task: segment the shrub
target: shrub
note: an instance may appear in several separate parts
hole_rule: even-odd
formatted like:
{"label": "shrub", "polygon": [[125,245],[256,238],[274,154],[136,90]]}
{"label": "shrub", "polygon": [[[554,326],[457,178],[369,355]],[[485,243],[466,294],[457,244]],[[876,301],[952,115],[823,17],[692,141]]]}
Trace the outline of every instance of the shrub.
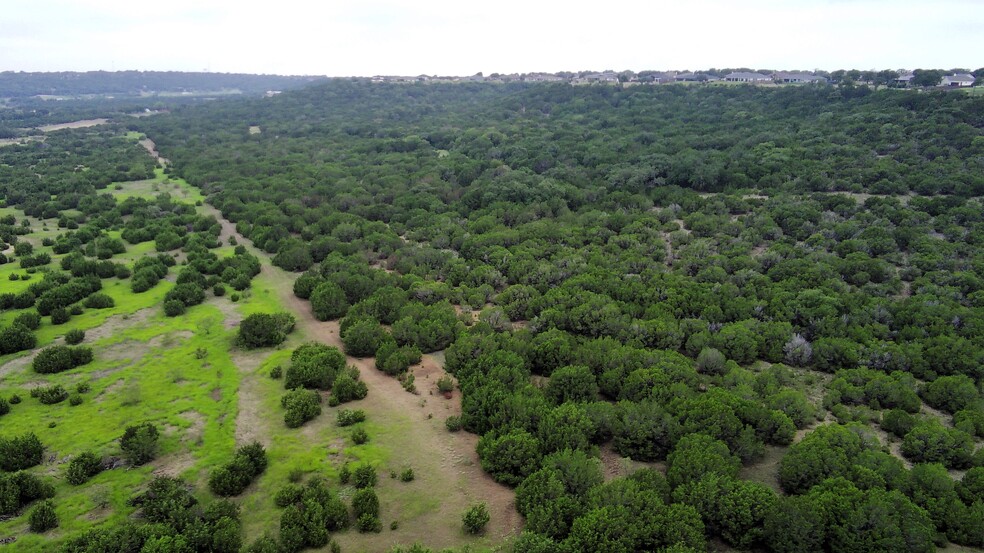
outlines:
{"label": "shrub", "polygon": [[712,348],[703,348],[697,357],[696,362],[696,367],[697,371],[703,374],[716,375],[724,374],[725,370],[726,358],[719,350]]}
{"label": "shrub", "polygon": [[63,307],[58,307],[51,310],[50,315],[52,325],[60,325],[65,323],[69,321],[71,317],[70,313]]}
{"label": "shrub", "polygon": [[0,437],[0,470],[10,472],[26,469],[42,463],[43,445],[33,432],[11,438]]}
{"label": "shrub", "polygon": [[271,379],[280,379],[283,375],[283,371],[282,366],[278,365],[271,369],[270,374]]}
{"label": "shrub", "polygon": [[465,531],[471,534],[479,534],[484,531],[485,527],[490,520],[490,516],[485,503],[479,503],[470,507],[463,515],[463,524]]}
{"label": "shrub", "polygon": [[66,475],[66,480],[73,485],[81,485],[97,474],[102,471],[102,460],[90,451],[86,451],[73,458],[69,463]]}
{"label": "shrub", "polygon": [[31,330],[36,330],[40,327],[42,320],[41,315],[35,311],[33,312],[25,312],[18,315],[12,322],[12,324],[19,324]]}
{"label": "shrub", "polygon": [[363,488],[355,492],[352,501],[353,513],[357,519],[367,514],[374,517],[379,517],[379,502],[376,492],[371,488]]}
{"label": "shrub", "polygon": [[285,387],[289,389],[299,387],[323,389],[329,389],[335,381],[338,375],[345,367],[346,360],[344,354],[337,348],[316,343],[308,343],[296,348],[291,355],[291,364],[288,368],[285,375]]}
{"label": "shrub", "polygon": [[0,330],[0,355],[4,355],[17,352],[31,349],[36,346],[36,338],[30,329],[20,324],[14,324]]}
{"label": "shrub", "polygon": [[377,350],[389,336],[376,320],[365,318],[348,327],[341,337],[347,354],[356,357],[370,357],[375,355]]}
{"label": "shrub", "polygon": [[449,375],[444,375],[437,380],[437,387],[440,393],[449,393],[453,391],[454,387],[454,383],[452,377]]}
{"label": "shrub", "polygon": [[285,313],[268,314],[264,313],[258,313],[247,316],[240,324],[238,340],[243,347],[249,348],[270,347],[282,343],[293,329],[296,321],[292,315]]}
{"label": "shrub", "polygon": [[352,431],[351,438],[353,442],[357,445],[361,445],[367,443],[369,440],[369,436],[364,428],[359,427]]}
{"label": "shrub", "polygon": [[376,470],[373,466],[367,463],[362,463],[357,466],[352,475],[353,477],[353,483],[355,487],[360,489],[367,488],[375,487],[378,478]]}
{"label": "shrub", "polygon": [[182,301],[172,299],[164,302],[163,307],[165,315],[169,317],[176,317],[186,313],[186,306]]}
{"label": "shrub", "polygon": [[83,304],[86,308],[99,309],[111,308],[115,306],[115,302],[112,297],[104,293],[96,293],[87,297],[83,302]]}
{"label": "shrub", "polygon": [[91,388],[89,383],[87,382],[81,382],[76,385],[76,392],[80,394],[86,393],[90,391]]}
{"label": "shrub", "polygon": [[0,416],[4,415],[10,412],[11,409],[10,404],[7,399],[0,397]]}
{"label": "shrub", "polygon": [[43,404],[49,405],[59,403],[67,399],[69,394],[61,385],[53,385],[51,386],[35,388],[31,390],[31,396],[36,398]]}
{"label": "shrub", "polygon": [[209,477],[209,486],[212,492],[220,496],[228,496],[239,495],[251,484],[253,480],[263,472],[267,465],[266,453],[263,447],[257,441],[240,448],[230,462],[212,471]]}
{"label": "shrub", "polygon": [[143,423],[139,425],[127,427],[121,439],[121,448],[124,455],[131,464],[139,466],[151,461],[156,456],[157,444],[159,437],[159,432],[156,426],[151,423]]}
{"label": "shrub", "polygon": [[284,417],[284,422],[288,428],[295,428],[320,415],[322,410],[321,405],[321,396],[315,391],[302,389],[298,388],[289,391],[282,397],[281,404],[286,410]]}
{"label": "shrub", "polygon": [[342,466],[339,472],[339,479],[341,484],[348,484],[351,478],[352,473],[350,468],[347,463]]}
{"label": "shrub", "polygon": [[76,345],[82,342],[85,338],[85,331],[77,329],[74,329],[67,332],[64,338],[66,343],[72,345]]}
{"label": "shrub", "polygon": [[300,502],[305,488],[295,484],[287,484],[276,493],[274,500],[276,505],[281,508]]}
{"label": "shrub", "polygon": [[376,533],[381,532],[382,526],[380,519],[377,517],[373,517],[369,515],[364,515],[358,518],[357,523],[358,530],[363,533],[367,533],[372,532]]}
{"label": "shrub", "polygon": [[366,420],[365,412],[361,410],[356,410],[342,409],[337,412],[337,425],[341,427],[348,426],[362,422]]}
{"label": "shrub", "polygon": [[73,406],[77,406],[82,404],[83,400],[82,396],[78,394],[71,394],[69,398],[69,405]]}
{"label": "shrub", "polygon": [[35,372],[42,374],[50,374],[62,372],[92,362],[93,354],[91,348],[81,346],[75,347],[56,345],[41,350],[32,362],[32,367]]}
{"label": "shrub", "polygon": [[16,515],[21,507],[35,500],[49,498],[55,495],[54,487],[50,484],[29,473],[22,471],[10,474],[0,474],[0,512],[0,516]]}
{"label": "shrub", "polygon": [[414,472],[412,468],[408,467],[401,472],[399,477],[400,481],[405,482],[410,482],[414,480],[415,476]]}
{"label": "shrub", "polygon": [[[317,319],[321,321],[333,320],[344,316],[349,307],[344,291],[335,282],[320,282],[309,294],[310,303],[314,314]],[[304,292],[302,285],[302,293]]]}
{"label": "shrub", "polygon": [[463,422],[461,417],[452,415],[448,417],[445,422],[445,425],[448,431],[453,432],[460,431],[463,427]]}
{"label": "shrub", "polygon": [[52,501],[49,498],[40,502],[31,512],[29,516],[29,527],[32,532],[39,533],[45,532],[58,526],[58,521]]}
{"label": "shrub", "polygon": [[12,394],[10,397],[9,401],[11,405],[15,405],[21,403],[22,400],[18,394]]}
{"label": "shrub", "polygon": [[216,297],[224,297],[227,291],[226,288],[223,284],[219,283],[213,286],[213,295]]}
{"label": "shrub", "polygon": [[[331,398],[339,404],[351,401],[365,398],[368,392],[367,386],[364,382],[355,379],[358,377],[357,371],[349,371],[338,376],[335,380],[332,390]],[[351,372],[355,372],[355,376],[352,375]]]}

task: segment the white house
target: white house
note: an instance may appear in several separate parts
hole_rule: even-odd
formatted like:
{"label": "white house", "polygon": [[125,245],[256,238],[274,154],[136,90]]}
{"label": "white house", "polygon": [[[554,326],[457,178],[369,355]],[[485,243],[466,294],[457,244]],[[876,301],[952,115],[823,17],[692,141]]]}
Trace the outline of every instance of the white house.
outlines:
{"label": "white house", "polygon": [[941,80],[940,86],[951,87],[972,87],[975,80],[974,76],[969,74],[953,74],[955,75],[944,76]]}

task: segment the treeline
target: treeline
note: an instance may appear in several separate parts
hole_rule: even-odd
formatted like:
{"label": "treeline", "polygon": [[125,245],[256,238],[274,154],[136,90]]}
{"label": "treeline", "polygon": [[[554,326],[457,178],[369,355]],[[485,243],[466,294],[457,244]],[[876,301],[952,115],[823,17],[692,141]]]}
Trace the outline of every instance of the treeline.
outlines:
{"label": "treeline", "polygon": [[195,72],[128,71],[52,72],[20,72],[6,71],[0,73],[0,96],[13,98],[38,95],[71,96],[101,94],[121,94],[136,95],[153,92],[185,92],[218,91],[224,89],[237,89],[247,94],[257,94],[272,90],[284,90],[305,85],[315,81],[318,77]]}

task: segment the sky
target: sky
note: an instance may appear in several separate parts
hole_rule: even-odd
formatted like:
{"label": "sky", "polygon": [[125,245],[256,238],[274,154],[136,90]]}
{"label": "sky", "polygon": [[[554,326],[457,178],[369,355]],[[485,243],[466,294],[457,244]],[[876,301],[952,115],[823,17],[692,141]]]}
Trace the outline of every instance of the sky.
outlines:
{"label": "sky", "polygon": [[652,0],[648,1],[512,0],[262,0],[4,0],[0,13],[0,71],[166,70],[351,76],[392,75],[462,75],[543,71],[616,70],[690,70],[730,67],[761,69],[851,69],[976,68],[984,66],[984,0]]}

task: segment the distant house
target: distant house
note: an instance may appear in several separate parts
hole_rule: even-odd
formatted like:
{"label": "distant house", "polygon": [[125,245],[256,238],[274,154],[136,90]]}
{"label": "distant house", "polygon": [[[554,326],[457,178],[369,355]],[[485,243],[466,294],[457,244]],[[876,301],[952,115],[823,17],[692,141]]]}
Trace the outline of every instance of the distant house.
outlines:
{"label": "distant house", "polygon": [[718,81],[718,78],[704,73],[681,73],[672,77],[675,82],[709,82]]}
{"label": "distant house", "polygon": [[908,87],[911,83],[912,79],[914,78],[914,74],[910,73],[901,75],[894,80],[895,86]]}
{"label": "distant house", "polygon": [[809,83],[826,82],[826,78],[808,73],[777,72],[774,76],[774,80],[779,83],[789,84],[802,83]]}
{"label": "distant house", "polygon": [[940,86],[949,87],[971,87],[975,81],[975,76],[968,74],[953,74],[955,75],[944,76],[941,80]]}
{"label": "distant house", "polygon": [[728,82],[764,83],[773,81],[772,77],[760,73],[746,72],[734,72],[725,76],[724,80]]}
{"label": "distant house", "polygon": [[564,78],[551,74],[541,73],[534,74],[529,74],[524,77],[525,82],[561,82],[565,80]]}

